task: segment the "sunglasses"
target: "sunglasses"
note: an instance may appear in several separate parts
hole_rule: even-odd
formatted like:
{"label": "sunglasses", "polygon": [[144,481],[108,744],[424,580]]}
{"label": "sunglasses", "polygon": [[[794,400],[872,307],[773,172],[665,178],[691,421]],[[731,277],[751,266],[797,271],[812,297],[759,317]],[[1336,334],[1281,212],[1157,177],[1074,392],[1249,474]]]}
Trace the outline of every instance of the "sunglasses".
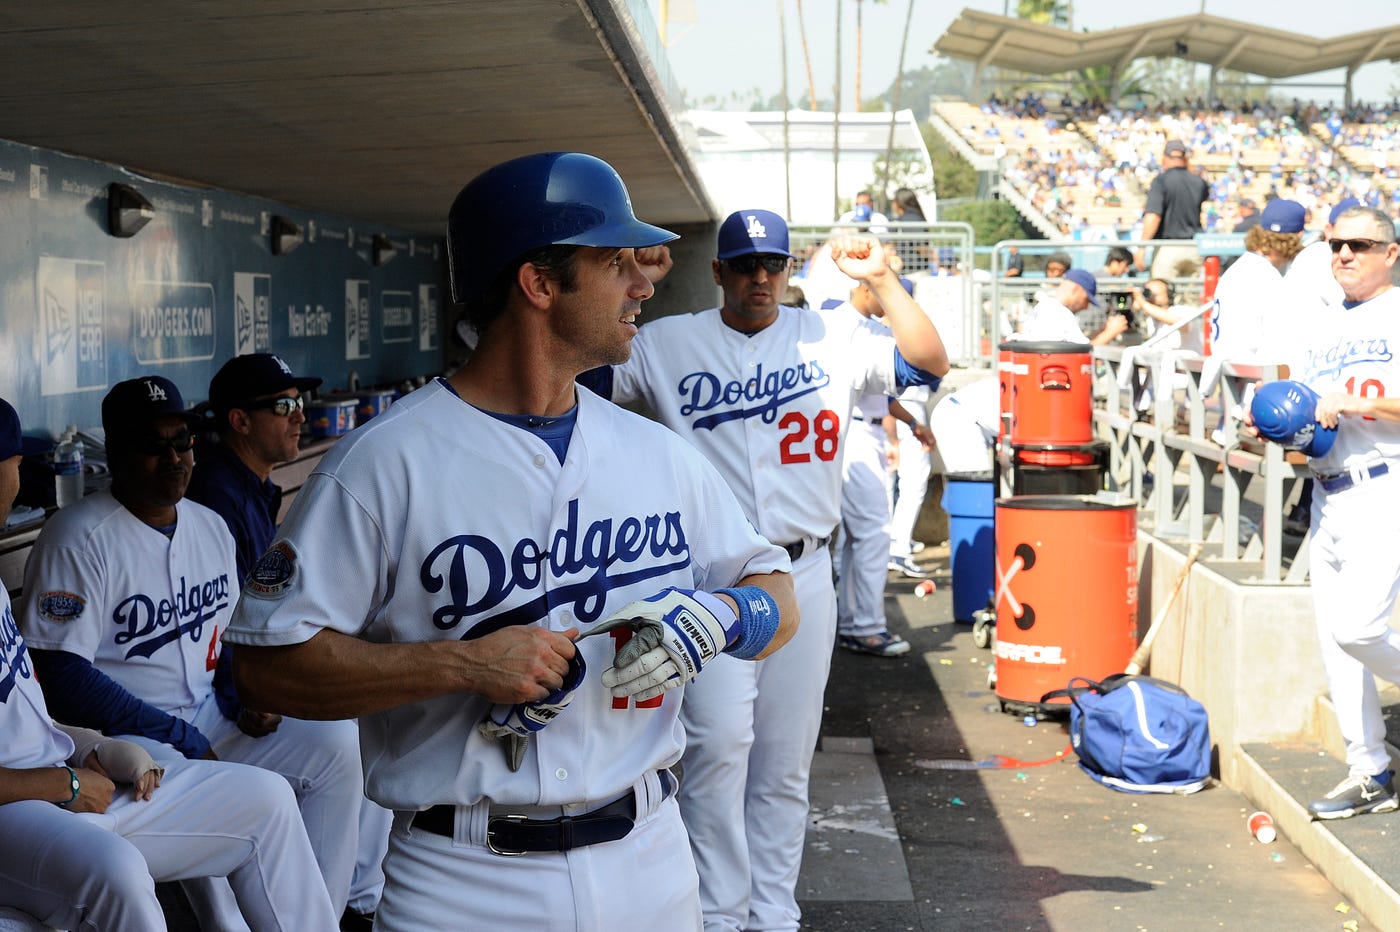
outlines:
{"label": "sunglasses", "polygon": [[246,410],[268,410],[281,417],[288,417],[295,411],[301,411],[304,407],[304,399],[300,396],[295,397],[281,397],[248,403],[239,406]]}
{"label": "sunglasses", "polygon": [[1369,239],[1330,239],[1329,244],[1332,254],[1338,254],[1343,247],[1348,247],[1354,255],[1373,250],[1376,246],[1388,245],[1388,242]]}
{"label": "sunglasses", "polygon": [[787,269],[791,260],[786,256],[766,255],[747,255],[720,261],[728,268],[740,274],[754,274],[760,265],[770,274],[775,275],[782,273]]}
{"label": "sunglasses", "polygon": [[136,445],[136,449],[145,455],[155,457],[164,456],[166,452],[172,450],[179,454],[183,454],[190,451],[195,443],[195,437],[188,431],[183,431],[171,437],[151,437]]}

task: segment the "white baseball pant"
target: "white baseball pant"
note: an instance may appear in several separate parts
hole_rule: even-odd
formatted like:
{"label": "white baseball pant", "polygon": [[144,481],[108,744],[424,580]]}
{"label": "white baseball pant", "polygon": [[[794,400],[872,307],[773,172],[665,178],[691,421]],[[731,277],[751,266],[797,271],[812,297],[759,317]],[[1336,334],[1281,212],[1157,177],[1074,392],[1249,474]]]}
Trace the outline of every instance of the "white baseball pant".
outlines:
{"label": "white baseball pant", "polygon": [[1400,494],[1400,472],[1392,468],[1391,472],[1333,494],[1316,485],[1311,515],[1310,574],[1322,659],[1340,731],[1346,743],[1347,762],[1352,772],[1375,776],[1392,766],[1385,744],[1386,732],[1376,677],[1400,685],[1400,635],[1388,623],[1400,594],[1400,522],[1375,519],[1386,513]]}
{"label": "white baseball pant", "polygon": [[837,599],[837,634],[860,637],[885,631],[884,595],[890,546],[890,516],[886,482],[886,433],[880,421],[853,420],[848,431],[844,453],[841,498],[842,527],[838,542],[840,548]]}
{"label": "white baseball pant", "polygon": [[700,895],[707,930],[797,930],[800,915],[795,896],[809,813],[808,788],[811,762],[818,738],[835,634],[836,613],[829,552],[808,539],[802,556],[793,563],[793,579],[801,620],[797,633],[784,647],[763,661],[749,662],[723,655],[710,663],[686,690],[680,713],[688,736],[679,799],[700,876]]}
{"label": "white baseball pant", "polygon": [[5,838],[6,855],[0,859],[0,901],[34,917],[47,926],[67,929],[160,930],[166,925],[152,882],[207,876],[227,876],[250,927],[255,930],[335,930],[338,920],[317,880],[317,869],[286,781],[257,768],[219,762],[170,760],[161,785],[149,801],[134,801],[129,787],[119,786],[106,813],[71,813],[44,801],[23,801],[0,806],[0,835]]}

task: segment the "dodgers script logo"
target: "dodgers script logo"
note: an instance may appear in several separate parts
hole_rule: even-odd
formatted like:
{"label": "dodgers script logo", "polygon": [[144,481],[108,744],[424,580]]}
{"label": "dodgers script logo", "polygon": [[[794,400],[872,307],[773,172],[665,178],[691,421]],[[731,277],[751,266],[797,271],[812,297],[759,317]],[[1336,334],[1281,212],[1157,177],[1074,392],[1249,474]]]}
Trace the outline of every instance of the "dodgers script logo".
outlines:
{"label": "dodgers script logo", "polygon": [[158,650],[188,634],[195,644],[201,639],[205,623],[229,607],[229,587],[227,574],[221,574],[202,583],[187,585],[182,575],[173,600],[164,598],[157,602],[145,594],[135,594],[120,602],[113,611],[112,618],[119,629],[113,641],[118,645],[131,644],[124,656],[128,659],[135,657],[149,658]]}
{"label": "dodgers script logo", "polygon": [[1387,363],[1394,357],[1384,336],[1339,340],[1330,347],[1308,351],[1306,370],[1311,376],[1338,376],[1346,367],[1367,363]]}
{"label": "dodgers script logo", "polygon": [[728,408],[698,417],[692,423],[694,430],[711,429],[729,420],[761,417],[764,423],[772,424],[781,406],[805,395],[819,391],[830,383],[830,377],[817,362],[813,361],[775,371],[765,371],[762,365],[757,366],[755,374],[745,381],[734,380],[722,382],[712,373],[701,371],[684,375],[678,384],[678,392],[684,400],[679,412],[684,417],[722,407]]}
{"label": "dodgers script logo", "polygon": [[476,637],[513,624],[529,624],[544,617],[555,608],[568,605],[582,623],[599,619],[609,591],[683,569],[692,561],[679,512],[601,519],[580,528],[578,499],[569,501],[566,524],[546,542],[523,538],[506,554],[494,541],[479,535],[461,535],[448,538],[432,549],[420,567],[420,580],[426,591],[436,593],[446,588],[449,602],[433,611],[433,624],[441,630],[451,630],[470,617],[484,615],[510,598],[515,591],[540,589],[547,567],[550,577],[570,581],[474,626],[467,636]]}
{"label": "dodgers script logo", "polygon": [[18,676],[29,680],[32,676],[26,646],[21,639],[10,605],[6,604],[3,612],[0,616],[0,703],[7,702],[16,682]]}

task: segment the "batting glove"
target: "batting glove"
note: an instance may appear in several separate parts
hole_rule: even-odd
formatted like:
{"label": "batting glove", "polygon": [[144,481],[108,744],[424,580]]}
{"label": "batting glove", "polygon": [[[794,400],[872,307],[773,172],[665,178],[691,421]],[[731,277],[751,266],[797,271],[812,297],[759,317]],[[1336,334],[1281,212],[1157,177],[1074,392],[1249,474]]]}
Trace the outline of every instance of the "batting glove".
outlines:
{"label": "batting glove", "polygon": [[586,632],[585,637],[626,626],[633,630],[633,636],[618,652],[612,667],[603,673],[602,681],[615,697],[634,697],[638,702],[654,697],[690,679],[738,638],[741,633],[739,618],[726,604],[708,592],[675,588],[669,588],[653,596],[627,605]]}
{"label": "batting glove", "polygon": [[487,717],[477,726],[486,737],[497,738],[511,734],[523,737],[528,737],[542,730],[554,720],[572,701],[574,691],[583,682],[586,667],[581,654],[577,653],[570,661],[562,686],[541,700],[529,703],[519,703],[512,705],[497,703],[489,711]]}

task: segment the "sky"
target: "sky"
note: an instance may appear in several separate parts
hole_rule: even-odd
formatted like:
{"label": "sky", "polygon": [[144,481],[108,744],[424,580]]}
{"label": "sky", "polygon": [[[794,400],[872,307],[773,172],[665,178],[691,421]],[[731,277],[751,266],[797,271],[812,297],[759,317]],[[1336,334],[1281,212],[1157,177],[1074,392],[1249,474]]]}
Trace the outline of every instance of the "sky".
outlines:
{"label": "sky", "polygon": [[[668,0],[672,20],[666,34],[672,72],[692,103],[711,95],[722,98],[736,92],[747,96],[757,86],[770,96],[781,90],[781,48],[778,42],[778,2],[783,3],[788,31],[788,88],[795,107],[802,107],[806,84],[798,32],[795,0]],[[1072,0],[1075,29],[1105,29],[1200,13],[1203,1],[1207,13],[1287,31],[1327,38],[1400,23],[1396,0],[1350,0],[1338,9],[1345,15],[1333,22],[1318,13],[1328,7],[1315,0],[1161,0],[1151,4],[1131,4],[1116,0]],[[898,65],[900,35],[908,12],[907,0],[867,1],[863,5],[863,97],[870,98],[888,89]],[[928,50],[964,8],[1002,15],[1005,0],[916,0],[905,62],[906,71],[935,65],[939,59]],[[830,100],[834,84],[836,19],[834,0],[806,0],[803,7],[818,96]],[[1389,99],[1391,86],[1400,86],[1400,69],[1390,62],[1376,62],[1359,69],[1352,87],[1358,99]],[[855,37],[855,2],[842,0],[842,108],[854,105]],[[1340,99],[1340,89],[1302,88],[1289,95],[1318,100]],[[1342,81],[1341,72],[1336,72],[1307,80]],[[657,21],[662,0],[647,0]],[[1258,14],[1266,8],[1273,17],[1265,23]],[[693,23],[675,22],[679,18],[694,19]]]}

